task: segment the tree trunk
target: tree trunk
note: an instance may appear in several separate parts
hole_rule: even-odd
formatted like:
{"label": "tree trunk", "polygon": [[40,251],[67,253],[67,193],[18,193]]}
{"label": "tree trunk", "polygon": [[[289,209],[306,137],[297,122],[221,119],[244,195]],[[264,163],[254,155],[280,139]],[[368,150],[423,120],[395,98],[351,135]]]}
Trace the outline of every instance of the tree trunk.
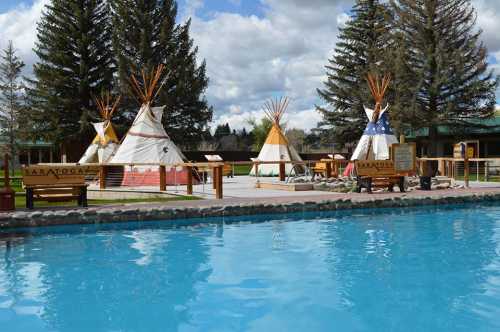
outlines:
{"label": "tree trunk", "polygon": [[429,141],[427,152],[428,157],[437,157],[437,148],[438,130],[437,126],[433,125],[429,127],[429,133],[428,137]]}

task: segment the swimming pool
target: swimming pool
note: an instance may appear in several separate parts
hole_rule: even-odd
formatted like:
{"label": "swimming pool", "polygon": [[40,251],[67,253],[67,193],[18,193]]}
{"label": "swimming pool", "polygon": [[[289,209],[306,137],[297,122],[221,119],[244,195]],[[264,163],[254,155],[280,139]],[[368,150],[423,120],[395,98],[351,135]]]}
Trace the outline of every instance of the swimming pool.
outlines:
{"label": "swimming pool", "polygon": [[319,214],[303,214],[233,218],[222,220],[211,219],[209,224],[190,221],[54,227],[2,232],[0,238],[0,331],[345,331],[500,331],[500,206],[482,205],[402,210],[364,210]]}

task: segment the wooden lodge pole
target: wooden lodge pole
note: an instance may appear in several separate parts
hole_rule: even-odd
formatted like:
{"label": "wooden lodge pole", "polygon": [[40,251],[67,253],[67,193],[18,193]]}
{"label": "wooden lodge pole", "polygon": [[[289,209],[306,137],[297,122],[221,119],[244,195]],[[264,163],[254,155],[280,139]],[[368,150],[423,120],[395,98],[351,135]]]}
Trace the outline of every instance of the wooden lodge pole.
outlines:
{"label": "wooden lodge pole", "polygon": [[106,189],[106,180],[107,170],[105,165],[100,165],[99,172],[99,186],[101,190]]}
{"label": "wooden lodge pole", "polygon": [[280,161],[279,168],[279,179],[280,181],[284,181],[286,180],[285,163],[284,161]]}
{"label": "wooden lodge pole", "polygon": [[192,195],[193,193],[193,168],[190,166],[188,166],[187,169],[187,195]]}
{"label": "wooden lodge pole", "polygon": [[166,179],[166,169],[165,165],[161,165],[159,166],[160,180],[160,191],[165,191],[167,190]]}

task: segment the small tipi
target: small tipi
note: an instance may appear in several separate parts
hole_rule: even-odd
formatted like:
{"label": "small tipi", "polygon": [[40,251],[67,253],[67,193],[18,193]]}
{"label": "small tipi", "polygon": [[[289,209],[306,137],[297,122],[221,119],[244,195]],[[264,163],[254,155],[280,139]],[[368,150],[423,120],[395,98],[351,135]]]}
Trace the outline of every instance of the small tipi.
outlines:
{"label": "small tipi", "polygon": [[[185,162],[185,157],[173,142],[167,134],[162,124],[163,107],[152,107],[152,103],[162,87],[158,85],[165,67],[161,65],[148,76],[143,70],[142,75],[143,87],[133,75],[131,77],[131,85],[138,99],[142,105],[131,127],[127,133],[122,143],[110,163],[130,164],[149,163],[172,165]],[[126,170],[122,185],[153,185],[159,182],[159,175],[158,168],[142,166]],[[186,181],[182,174],[174,174],[177,168],[171,168],[167,173],[167,183],[181,183]]]}
{"label": "small tipi", "polygon": [[[289,99],[285,97],[280,99],[272,100],[265,103],[264,108],[265,115],[272,121],[272,126],[265,142],[257,158],[258,161],[303,161],[294,148],[290,145],[281,128],[280,122],[289,104]],[[262,164],[258,166],[258,175],[263,176],[275,176],[279,175],[279,164]],[[287,163],[285,167],[286,174],[289,175],[293,167],[292,163]],[[255,176],[255,165],[251,170],[250,175]]]}
{"label": "small tipi", "polygon": [[112,124],[111,119],[117,108],[121,98],[120,96],[113,102],[110,93],[106,95],[95,99],[96,105],[104,122],[92,123],[97,133],[94,139],[85,152],[79,161],[80,164],[89,163],[106,163],[112,158],[119,145],[119,141]]}
{"label": "small tipi", "polygon": [[367,78],[371,93],[375,101],[375,110],[365,108],[365,112],[369,120],[364,132],[352,156],[351,160],[384,160],[389,159],[389,149],[392,144],[398,142],[388,121],[388,105],[382,110],[382,102],[385,94],[390,82],[390,77],[386,75],[381,81],[376,77],[369,74]]}
{"label": "small tipi", "polygon": [[[371,93],[375,101],[375,110],[364,107],[367,116],[369,121],[360,140],[353,153],[351,160],[386,160],[390,158],[389,150],[391,145],[398,142],[389,123],[388,116],[388,105],[382,110],[382,102],[390,82],[390,78],[387,74],[381,81],[375,76],[369,74],[367,78]],[[351,163],[344,173],[344,175],[348,175],[352,170],[352,165]]]}

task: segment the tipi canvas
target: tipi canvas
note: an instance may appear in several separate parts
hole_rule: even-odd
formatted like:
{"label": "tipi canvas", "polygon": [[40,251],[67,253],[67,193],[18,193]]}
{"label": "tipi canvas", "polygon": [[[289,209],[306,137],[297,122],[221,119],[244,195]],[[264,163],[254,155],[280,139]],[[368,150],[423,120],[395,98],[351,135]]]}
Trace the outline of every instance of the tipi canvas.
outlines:
{"label": "tipi canvas", "polygon": [[79,161],[80,164],[91,163],[106,163],[112,158],[119,146],[119,141],[115,131],[111,122],[112,115],[116,110],[120,100],[119,97],[111,106],[111,98],[109,93],[107,96],[100,99],[96,99],[96,103],[104,122],[92,123],[96,131],[96,136]]}
{"label": "tipi canvas", "polygon": [[[265,103],[264,109],[265,113],[272,122],[272,126],[265,142],[257,158],[258,161],[302,161],[302,159],[293,147],[289,145],[288,141],[281,129],[280,122],[289,102],[288,98],[281,98],[283,99],[267,102]],[[279,163],[274,164],[260,164],[258,167],[258,176],[275,176],[279,175]],[[288,176],[292,170],[294,164],[288,163],[285,166],[285,171]],[[251,170],[250,175],[255,176],[255,165]]]}
{"label": "tipi canvas", "polygon": [[168,165],[173,165],[185,162],[185,157],[173,142],[167,134],[162,124],[163,107],[152,107],[151,105],[153,100],[158,93],[157,85],[159,82],[164,68],[161,64],[155,72],[148,77],[143,71],[143,77],[144,87],[141,87],[136,78],[132,76],[132,86],[142,104],[140,109],[131,127],[127,133],[122,143],[110,163],[121,164],[139,164],[143,163],[158,164],[158,166],[126,166],[122,185],[127,186],[157,185],[159,182],[159,164],[167,166],[167,184],[182,184],[187,182],[187,174],[184,168],[170,167]]}
{"label": "tipi canvas", "polygon": [[369,121],[360,140],[353,153],[351,160],[384,160],[389,159],[389,147],[393,144],[398,142],[389,124],[387,109],[388,111],[388,106],[382,110],[376,122],[372,122],[375,111],[365,107],[365,112],[369,120]]}

